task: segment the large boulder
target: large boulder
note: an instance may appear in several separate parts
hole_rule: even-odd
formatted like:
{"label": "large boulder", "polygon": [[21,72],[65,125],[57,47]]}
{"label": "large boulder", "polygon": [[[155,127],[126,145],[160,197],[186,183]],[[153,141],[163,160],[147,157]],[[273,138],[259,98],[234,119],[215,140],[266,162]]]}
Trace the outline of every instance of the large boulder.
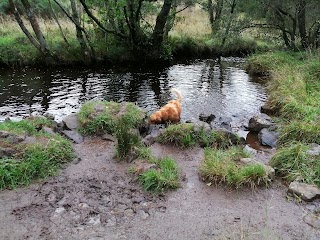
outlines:
{"label": "large boulder", "polygon": [[311,201],[315,199],[320,197],[320,189],[315,185],[303,183],[295,181],[293,182],[291,182],[288,189],[288,193],[290,193],[296,195],[305,201]]}
{"label": "large boulder", "polygon": [[276,147],[277,141],[278,141],[279,133],[266,128],[264,128],[259,132],[258,137],[258,138],[261,144],[265,146]]}
{"label": "large boulder", "polygon": [[76,114],[71,114],[73,115],[69,115],[65,117],[62,121],[64,124],[66,128],[66,129],[71,130],[76,130],[79,126],[78,118]]}
{"label": "large boulder", "polygon": [[248,130],[253,132],[257,132],[257,133],[261,131],[261,129],[266,128],[270,128],[270,127],[275,125],[275,124],[269,116],[265,114],[261,114],[253,117],[249,120],[248,129]]}

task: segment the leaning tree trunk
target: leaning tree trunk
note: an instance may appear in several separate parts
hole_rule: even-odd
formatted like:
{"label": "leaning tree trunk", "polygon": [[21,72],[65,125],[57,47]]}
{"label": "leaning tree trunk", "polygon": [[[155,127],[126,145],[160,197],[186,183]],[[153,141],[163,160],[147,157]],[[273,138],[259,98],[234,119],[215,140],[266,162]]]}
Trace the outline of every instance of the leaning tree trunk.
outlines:
{"label": "leaning tree trunk", "polygon": [[42,32],[36,17],[30,4],[28,0],[21,0],[22,3],[26,11],[28,19],[36,36],[38,41],[40,45],[41,51],[45,56],[47,60],[51,59],[52,55],[49,49],[48,45]]}
{"label": "leaning tree trunk", "polygon": [[24,24],[22,19],[19,13],[13,0],[9,0],[9,4],[12,10],[16,20],[19,25],[19,26],[24,33],[30,41],[36,48],[36,49],[44,55],[46,54],[43,52],[41,47],[38,41],[33,36],[29,31]]}
{"label": "leaning tree trunk", "polygon": [[70,0],[72,12],[72,17],[74,20],[76,24],[75,23],[76,31],[76,36],[78,41],[80,45],[82,55],[85,63],[90,63],[91,61],[91,56],[90,51],[88,47],[84,37],[82,31],[79,15],[76,7],[75,0]]}

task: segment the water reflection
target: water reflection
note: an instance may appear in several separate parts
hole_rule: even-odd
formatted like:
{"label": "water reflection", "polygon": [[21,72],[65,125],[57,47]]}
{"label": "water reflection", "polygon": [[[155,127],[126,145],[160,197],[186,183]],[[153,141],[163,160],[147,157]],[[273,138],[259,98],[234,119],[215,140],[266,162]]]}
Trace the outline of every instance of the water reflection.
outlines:
{"label": "water reflection", "polygon": [[22,71],[5,71],[0,74],[0,113],[2,117],[19,117],[26,116],[35,111],[41,113],[48,112],[54,114],[59,121],[65,115],[78,111],[83,102],[90,100],[131,101],[151,112],[171,99],[169,88],[174,87],[180,89],[183,95],[183,107],[182,120],[186,120],[197,116],[201,113],[212,113],[218,116],[247,116],[257,113],[266,98],[264,86],[253,79],[243,70],[243,59],[222,58],[214,60],[201,60],[183,64],[177,64],[168,68],[158,69],[107,70],[51,69],[42,70],[26,69]]}

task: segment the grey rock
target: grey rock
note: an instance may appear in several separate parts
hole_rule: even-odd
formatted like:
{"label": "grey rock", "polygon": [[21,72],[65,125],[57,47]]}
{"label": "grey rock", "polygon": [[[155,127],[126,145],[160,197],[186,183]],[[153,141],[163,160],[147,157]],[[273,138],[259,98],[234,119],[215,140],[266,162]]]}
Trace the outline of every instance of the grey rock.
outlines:
{"label": "grey rock", "polygon": [[252,155],[258,154],[257,153],[258,151],[257,150],[253,148],[248,145],[247,144],[244,148],[244,151]]}
{"label": "grey rock", "polygon": [[267,175],[269,180],[274,180],[275,178],[275,170],[270,166],[264,164],[260,162],[255,159],[251,158],[244,158],[240,159],[241,162],[247,165],[253,164],[257,164],[261,165],[264,169]]}
{"label": "grey rock", "polygon": [[0,131],[0,138],[7,138],[9,136],[9,132],[5,131]]}
{"label": "grey rock", "polygon": [[320,197],[320,189],[315,185],[303,183],[295,181],[293,182],[291,182],[288,189],[288,193],[291,193],[296,195],[300,197],[305,201],[311,201],[315,199]]}
{"label": "grey rock", "polygon": [[217,117],[213,114],[207,114],[201,113],[199,116],[199,120],[207,123],[209,124]]}
{"label": "grey rock", "polygon": [[17,152],[13,149],[9,148],[0,148],[0,158],[11,157]]}
{"label": "grey rock", "polygon": [[13,144],[17,144],[25,140],[26,136],[27,135],[18,135],[10,133],[8,137],[6,138],[9,143]]}
{"label": "grey rock", "polygon": [[46,133],[53,135],[55,134],[54,130],[52,128],[46,127],[42,127],[42,130]]}
{"label": "grey rock", "polygon": [[106,110],[106,106],[102,103],[101,104],[98,103],[94,106],[94,110],[97,112],[102,112]]}
{"label": "grey rock", "polygon": [[47,112],[47,114],[46,112],[43,116],[51,120],[54,120],[55,118],[56,117],[52,114]]}
{"label": "grey rock", "polygon": [[259,132],[258,137],[258,138],[261,144],[265,146],[276,147],[277,142],[279,137],[279,133],[274,131],[272,131],[268,130],[270,129],[264,128]]}
{"label": "grey rock", "polygon": [[262,115],[252,117],[249,121],[248,128],[250,131],[255,132],[260,132],[260,130],[264,128],[268,128],[275,125],[272,121],[270,117],[269,116],[265,114],[260,114]]}
{"label": "grey rock", "polygon": [[154,137],[150,134],[148,135],[142,139],[142,143],[146,146],[150,146],[155,143],[155,137]]}
{"label": "grey rock", "polygon": [[62,130],[62,134],[68,138],[69,139],[73,141],[73,142],[78,144],[83,142],[84,140],[83,136],[77,132],[68,130],[64,130],[63,132]]}
{"label": "grey rock", "polygon": [[314,215],[307,215],[303,218],[304,222],[305,222],[309,225],[317,229],[320,229],[320,218]]}
{"label": "grey rock", "polygon": [[319,156],[320,154],[320,145],[315,143],[314,143],[312,145],[311,143],[310,149],[306,152],[311,156]]}
{"label": "grey rock", "polygon": [[103,140],[115,142],[116,140],[117,139],[110,134],[106,133],[102,136],[102,138]]}
{"label": "grey rock", "polygon": [[79,126],[79,124],[78,119],[76,114],[71,114],[73,115],[66,116],[62,121],[66,127],[66,128],[70,130],[74,130],[78,128]]}
{"label": "grey rock", "polygon": [[37,139],[35,137],[31,136],[28,136],[24,139],[23,143],[29,144],[33,144],[37,142]]}

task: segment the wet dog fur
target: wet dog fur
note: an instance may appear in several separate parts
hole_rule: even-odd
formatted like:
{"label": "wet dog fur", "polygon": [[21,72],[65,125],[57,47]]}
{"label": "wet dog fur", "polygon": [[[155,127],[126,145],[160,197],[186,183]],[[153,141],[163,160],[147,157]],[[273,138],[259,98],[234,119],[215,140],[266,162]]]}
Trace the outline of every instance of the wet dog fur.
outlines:
{"label": "wet dog fur", "polygon": [[177,89],[172,87],[171,92],[175,93],[178,97],[176,100],[172,100],[155,112],[150,116],[150,123],[153,124],[163,124],[171,122],[172,123],[176,123],[180,121],[181,109],[181,103],[182,97],[181,92]]}

